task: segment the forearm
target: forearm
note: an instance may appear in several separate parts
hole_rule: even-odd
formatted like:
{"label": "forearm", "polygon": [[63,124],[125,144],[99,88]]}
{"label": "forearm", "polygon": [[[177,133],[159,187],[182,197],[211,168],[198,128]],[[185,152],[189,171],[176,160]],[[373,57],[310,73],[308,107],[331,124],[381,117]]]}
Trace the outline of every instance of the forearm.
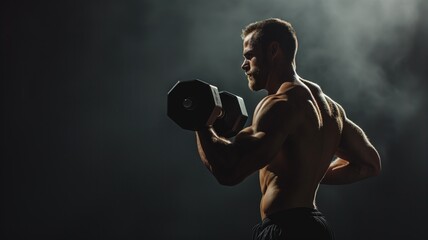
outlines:
{"label": "forearm", "polygon": [[212,128],[208,128],[196,132],[196,136],[198,151],[200,156],[203,163],[209,170],[217,179],[221,183],[225,182],[229,178],[231,178],[234,163],[232,155],[232,143],[228,140],[219,136],[214,132]]}
{"label": "forearm", "polygon": [[372,176],[374,176],[378,173],[369,165],[350,163],[350,162],[341,158],[337,158],[336,160],[331,163],[321,183],[324,184],[338,185],[343,184],[348,184],[365,179]]}

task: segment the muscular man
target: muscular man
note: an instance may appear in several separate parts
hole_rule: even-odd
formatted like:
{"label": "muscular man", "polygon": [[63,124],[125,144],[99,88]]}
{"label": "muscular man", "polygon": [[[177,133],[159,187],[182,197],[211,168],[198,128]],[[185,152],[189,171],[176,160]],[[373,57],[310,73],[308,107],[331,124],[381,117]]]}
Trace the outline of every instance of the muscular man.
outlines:
{"label": "muscular man", "polygon": [[255,171],[259,171],[260,186],[262,194],[260,206],[261,217],[263,221],[254,228],[254,239],[334,239],[333,234],[322,214],[318,211],[315,202],[317,190],[320,183],[329,184],[347,184],[379,174],[381,167],[379,155],[360,127],[347,118],[344,110],[340,105],[324,94],[319,86],[298,76],[296,69],[295,57],[298,45],[295,32],[290,23],[279,19],[267,19],[247,26],[242,32],[244,61],[242,67],[247,76],[249,88],[254,91],[265,89],[269,95],[261,100],[254,112],[252,125],[238,133],[233,141],[221,137],[210,127],[196,133],[198,149],[202,161],[222,185],[236,185]]}

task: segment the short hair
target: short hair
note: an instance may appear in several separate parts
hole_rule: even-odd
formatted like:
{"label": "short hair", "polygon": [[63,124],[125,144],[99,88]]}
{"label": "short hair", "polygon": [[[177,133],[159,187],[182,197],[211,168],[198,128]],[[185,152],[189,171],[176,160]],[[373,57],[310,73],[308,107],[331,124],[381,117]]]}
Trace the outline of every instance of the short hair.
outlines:
{"label": "short hair", "polygon": [[286,58],[292,62],[295,57],[298,47],[298,43],[295,30],[289,22],[276,18],[271,18],[264,20],[255,22],[250,24],[243,29],[241,36],[243,40],[249,34],[254,32],[254,35],[252,36],[252,40],[254,44],[259,44],[265,52],[269,44],[273,41],[277,41],[280,45],[284,53]]}

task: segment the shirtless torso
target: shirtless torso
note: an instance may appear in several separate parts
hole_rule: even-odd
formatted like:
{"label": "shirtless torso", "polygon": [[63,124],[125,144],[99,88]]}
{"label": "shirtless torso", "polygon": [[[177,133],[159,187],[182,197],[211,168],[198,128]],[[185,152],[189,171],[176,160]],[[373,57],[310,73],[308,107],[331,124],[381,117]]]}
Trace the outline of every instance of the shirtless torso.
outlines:
{"label": "shirtless torso", "polygon": [[241,66],[247,76],[249,88],[255,91],[263,89],[269,93],[255,108],[252,124],[238,133],[235,139],[231,140],[218,136],[211,127],[197,131],[198,150],[202,161],[221,184],[234,186],[254,172],[259,171],[262,196],[260,208],[262,218],[282,210],[299,207],[316,208],[315,199],[319,184],[348,184],[378,174],[381,168],[379,155],[362,130],[347,117],[343,108],[322,92],[319,86],[298,76],[293,53],[293,46],[289,40],[264,42],[260,39],[270,34],[274,36],[273,27],[279,28],[278,39],[286,33],[292,34],[291,25],[279,19],[270,19],[261,24],[270,24],[271,29],[261,33],[264,27],[256,23],[245,30],[243,36],[243,54],[244,60]]}
{"label": "shirtless torso", "polygon": [[238,133],[233,140],[218,136],[211,126],[196,132],[198,150],[202,161],[219,182],[224,185],[236,185],[251,174],[258,171],[262,195],[260,205],[260,211],[263,222],[254,228],[254,239],[335,239],[329,226],[320,212],[316,210],[316,194],[320,184],[349,184],[379,174],[381,167],[379,155],[361,128],[348,119],[343,108],[322,92],[319,86],[298,76],[296,69],[295,55],[297,50],[297,39],[291,24],[279,19],[267,19],[247,26],[243,31],[243,62],[241,66],[247,77],[249,88],[254,91],[265,89],[268,94],[255,109],[252,124]]}
{"label": "shirtless torso", "polygon": [[270,94],[261,101],[255,110],[252,125],[244,129],[231,141],[218,136],[211,127],[197,132],[197,144],[202,161],[222,185],[236,185],[258,169],[262,195],[260,210],[262,219],[271,214],[283,210],[300,207],[316,208],[315,200],[318,187],[320,183],[331,184],[343,184],[355,182],[378,174],[380,170],[380,164],[379,155],[360,128],[347,118],[343,108],[322,92],[318,85],[303,79],[296,79],[295,81],[282,83],[276,94]]}
{"label": "shirtless torso", "polygon": [[269,108],[269,105],[276,101],[283,101],[292,106],[286,114],[293,115],[297,124],[290,130],[279,151],[269,164],[259,170],[260,184],[262,195],[260,209],[262,218],[275,212],[291,208],[300,207],[316,208],[315,199],[317,190],[320,182],[327,170],[339,144],[343,123],[343,116],[339,107],[322,93],[318,86],[307,81],[306,84],[299,80],[295,82],[283,84],[277,94],[268,96],[262,100],[256,109],[253,124],[257,126],[256,122],[263,113],[263,108]]}

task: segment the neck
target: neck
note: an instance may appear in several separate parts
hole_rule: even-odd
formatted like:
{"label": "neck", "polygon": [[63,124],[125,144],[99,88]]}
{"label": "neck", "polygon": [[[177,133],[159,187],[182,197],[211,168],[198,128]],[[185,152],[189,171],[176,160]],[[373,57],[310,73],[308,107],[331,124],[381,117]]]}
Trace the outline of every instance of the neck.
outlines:
{"label": "neck", "polygon": [[266,89],[267,90],[269,95],[274,94],[276,94],[281,86],[282,85],[287,82],[295,82],[299,77],[295,69],[295,64],[291,64],[286,67],[278,68],[276,70],[272,71],[272,74],[268,76],[268,77],[265,90]]}

